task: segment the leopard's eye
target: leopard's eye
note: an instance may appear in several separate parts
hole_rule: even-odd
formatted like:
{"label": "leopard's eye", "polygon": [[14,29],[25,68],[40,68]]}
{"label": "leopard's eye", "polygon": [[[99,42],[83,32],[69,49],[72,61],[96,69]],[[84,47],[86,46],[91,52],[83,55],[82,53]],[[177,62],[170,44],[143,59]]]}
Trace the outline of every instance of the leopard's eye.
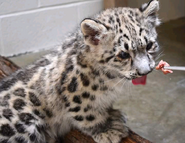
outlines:
{"label": "leopard's eye", "polygon": [[152,48],[153,44],[151,41],[147,46],[146,49],[148,51]]}
{"label": "leopard's eye", "polygon": [[122,59],[126,59],[130,57],[130,54],[123,51],[121,51],[117,56]]}

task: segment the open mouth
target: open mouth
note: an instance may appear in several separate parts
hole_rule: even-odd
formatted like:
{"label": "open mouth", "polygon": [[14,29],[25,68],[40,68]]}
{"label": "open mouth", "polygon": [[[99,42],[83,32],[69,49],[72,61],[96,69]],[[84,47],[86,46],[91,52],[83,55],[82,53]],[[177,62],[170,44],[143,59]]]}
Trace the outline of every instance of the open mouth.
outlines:
{"label": "open mouth", "polygon": [[132,83],[135,85],[145,85],[146,83],[147,78],[147,74],[151,73],[153,70],[153,69],[148,72],[144,74],[140,74],[138,73],[134,75],[133,74],[131,78],[127,78],[128,80],[132,80]]}
{"label": "open mouth", "polygon": [[137,74],[141,77],[139,77],[132,79],[132,83],[135,85],[145,85],[146,83],[147,78],[147,74],[151,73],[152,71],[153,70],[149,71],[148,73],[144,74]]}

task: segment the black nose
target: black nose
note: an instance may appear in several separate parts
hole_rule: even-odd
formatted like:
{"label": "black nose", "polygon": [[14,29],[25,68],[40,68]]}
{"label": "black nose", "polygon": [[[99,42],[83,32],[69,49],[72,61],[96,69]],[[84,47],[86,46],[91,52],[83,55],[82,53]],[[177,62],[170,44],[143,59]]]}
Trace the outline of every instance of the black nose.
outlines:
{"label": "black nose", "polygon": [[149,69],[151,70],[144,73],[139,72],[139,70],[137,68],[136,70],[139,76],[143,76],[148,74],[152,72],[153,69]]}

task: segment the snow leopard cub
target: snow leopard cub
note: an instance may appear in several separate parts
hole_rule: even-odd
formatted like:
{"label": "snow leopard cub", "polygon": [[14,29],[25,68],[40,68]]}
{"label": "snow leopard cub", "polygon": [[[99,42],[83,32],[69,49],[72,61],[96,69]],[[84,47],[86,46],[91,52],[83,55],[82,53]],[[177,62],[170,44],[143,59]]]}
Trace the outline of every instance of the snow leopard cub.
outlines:
{"label": "snow leopard cub", "polygon": [[114,94],[121,88],[123,80],[130,80],[147,74],[152,71],[155,65],[154,60],[157,54],[159,47],[157,41],[157,35],[155,27],[159,25],[159,21],[157,17],[157,12],[159,9],[159,4],[157,0],[151,0],[148,4],[144,4],[140,9],[124,8],[109,9],[97,15],[93,18],[89,18],[82,21],[80,30],[70,36],[57,51],[52,52],[33,64],[23,69],[19,70],[9,77],[0,82],[0,143],[52,143],[62,136],[72,128],[76,128],[81,131],[93,137],[94,140],[99,143],[119,143],[121,139],[128,135],[128,129],[125,125],[125,121],[120,111],[112,109],[112,105],[118,95]]}

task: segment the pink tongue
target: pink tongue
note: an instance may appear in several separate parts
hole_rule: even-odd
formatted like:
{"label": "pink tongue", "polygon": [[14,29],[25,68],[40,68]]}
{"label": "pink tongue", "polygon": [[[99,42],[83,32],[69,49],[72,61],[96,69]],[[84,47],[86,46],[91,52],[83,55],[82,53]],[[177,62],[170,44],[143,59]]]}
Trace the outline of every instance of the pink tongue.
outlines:
{"label": "pink tongue", "polygon": [[131,80],[133,81],[131,82],[135,85],[139,85],[139,84],[143,85],[147,84],[146,83],[147,76],[146,75],[141,77]]}

